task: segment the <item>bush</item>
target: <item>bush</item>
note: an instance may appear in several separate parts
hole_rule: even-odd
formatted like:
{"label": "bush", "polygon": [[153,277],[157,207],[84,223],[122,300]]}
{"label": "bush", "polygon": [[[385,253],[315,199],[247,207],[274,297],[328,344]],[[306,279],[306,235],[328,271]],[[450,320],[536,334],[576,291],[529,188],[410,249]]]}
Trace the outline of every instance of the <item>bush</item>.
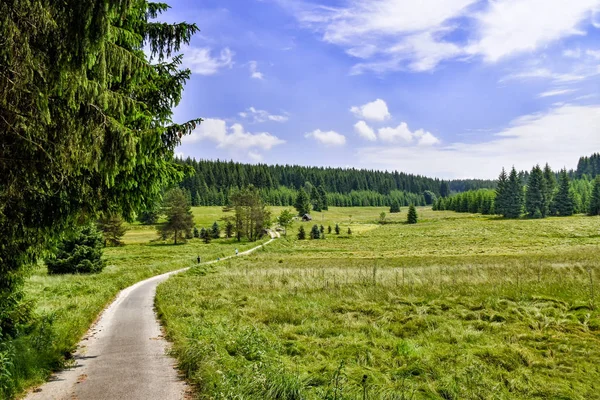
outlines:
{"label": "bush", "polygon": [[313,225],[313,226],[310,233],[310,238],[313,239],[319,239],[320,237],[320,231],[318,226],[317,225]]}
{"label": "bush", "polygon": [[103,251],[103,237],[101,233],[97,231],[94,225],[92,224],[79,228],[70,236],[64,239],[58,244],[56,257],[46,260],[48,271],[51,274],[86,273],[98,273],[102,271],[105,266],[105,262],[101,259]]}
{"label": "bush", "polygon": [[409,208],[407,216],[407,223],[410,224],[416,224],[418,220],[418,217],[416,209],[414,206],[415,205],[410,205]]}
{"label": "bush", "polygon": [[299,240],[305,240],[306,238],[306,234],[305,230],[303,226],[300,226],[297,237],[298,237]]}

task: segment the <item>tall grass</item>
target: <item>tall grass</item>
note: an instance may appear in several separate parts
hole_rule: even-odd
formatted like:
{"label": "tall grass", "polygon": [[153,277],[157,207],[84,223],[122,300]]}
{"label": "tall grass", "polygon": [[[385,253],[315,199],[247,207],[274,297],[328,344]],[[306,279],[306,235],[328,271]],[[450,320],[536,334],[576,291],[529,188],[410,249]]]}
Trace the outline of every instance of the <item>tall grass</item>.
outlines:
{"label": "tall grass", "polygon": [[351,237],[328,235],[326,240],[298,241],[291,239],[280,241],[250,257],[209,269],[203,268],[172,278],[158,288],[157,306],[170,338],[174,341],[174,351],[200,399],[232,398],[249,399],[343,399],[498,398],[505,399],[548,398],[595,399],[600,378],[600,317],[594,298],[600,269],[597,264],[600,254],[598,228],[600,219],[581,217],[527,221],[507,221],[471,215],[435,214],[421,208],[422,222],[414,226],[395,224],[373,227],[369,219],[359,213],[355,219],[366,222],[365,229]]}

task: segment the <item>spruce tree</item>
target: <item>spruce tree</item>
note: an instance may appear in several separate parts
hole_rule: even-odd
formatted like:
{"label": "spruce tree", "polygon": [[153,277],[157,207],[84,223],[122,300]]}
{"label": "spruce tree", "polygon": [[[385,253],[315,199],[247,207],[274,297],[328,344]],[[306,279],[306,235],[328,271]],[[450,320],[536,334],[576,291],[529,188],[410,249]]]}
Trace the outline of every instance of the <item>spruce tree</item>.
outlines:
{"label": "spruce tree", "polygon": [[592,192],[590,200],[590,205],[588,213],[591,216],[595,216],[600,215],[600,175],[598,175],[594,181]]}
{"label": "spruce tree", "polygon": [[399,213],[400,211],[400,206],[398,201],[396,200],[394,200],[391,204],[389,213]]}
{"label": "spruce tree", "polygon": [[553,201],[557,187],[556,177],[554,173],[547,162],[543,171],[545,186],[545,191],[544,195],[546,204],[549,211],[553,203]]}
{"label": "spruce tree", "polygon": [[60,241],[58,245],[58,250],[55,257],[47,259],[46,262],[49,274],[99,273],[105,267],[105,263],[102,259],[103,247],[104,240],[102,235],[92,223],[85,226],[77,228]]}
{"label": "spruce tree", "polygon": [[348,235],[351,235],[352,233],[352,231],[350,227],[348,227],[347,232]]}
{"label": "spruce tree", "polygon": [[302,187],[298,192],[294,204],[294,208],[298,211],[298,215],[302,216],[309,213],[311,208],[310,200],[306,192]]}
{"label": "spruce tree", "polygon": [[320,204],[322,210],[328,210],[328,201],[326,192],[323,186],[324,185],[320,185],[317,190],[319,198]]}
{"label": "spruce tree", "polygon": [[128,229],[123,225],[123,220],[120,215],[116,214],[104,214],[98,221],[98,229],[103,232],[104,242],[104,246],[118,246],[122,245],[122,238]]}
{"label": "spruce tree", "polygon": [[562,169],[560,173],[559,180],[559,185],[558,190],[554,198],[552,208],[558,216],[568,216],[573,215],[574,211],[574,201],[573,194],[571,190],[570,181],[566,169]]}
{"label": "spruce tree", "polygon": [[339,224],[336,223],[335,227],[335,231],[336,235],[339,235],[340,233],[340,229]]}
{"label": "spruce tree", "polygon": [[442,181],[440,185],[440,196],[444,198],[448,197],[450,194],[450,189],[449,185],[447,181]]}
{"label": "spruce tree", "polygon": [[232,221],[228,219],[226,222],[225,230],[225,234],[226,238],[231,238],[233,235],[235,227]]}
{"label": "spruce tree", "polygon": [[158,227],[158,231],[162,237],[172,237],[175,245],[178,241],[184,242],[186,237],[192,236],[191,231],[194,225],[193,216],[191,212],[191,207],[183,190],[179,188],[174,188],[169,191],[166,196],[163,211],[167,218],[166,222]]}
{"label": "spruce tree", "polygon": [[219,226],[217,222],[214,222],[211,228],[211,232],[210,233],[212,238],[215,239],[219,239],[221,231]]}
{"label": "spruce tree", "polygon": [[507,195],[505,207],[504,212],[504,216],[508,218],[518,218],[521,216],[523,208],[523,187],[519,176],[515,168],[513,167],[509,176],[508,181],[506,186],[507,190]]}
{"label": "spruce tree", "polygon": [[313,210],[318,212],[322,211],[321,196],[320,196],[317,188],[313,186],[310,193],[310,200],[312,204],[312,208]]}
{"label": "spruce tree", "polygon": [[416,224],[418,221],[418,217],[417,212],[415,207],[411,204],[409,207],[407,217],[407,223],[410,224]]}
{"label": "spruce tree", "polygon": [[542,218],[546,216],[545,192],[544,177],[543,172],[537,164],[530,173],[526,191],[525,210],[530,218]]}
{"label": "spruce tree", "polygon": [[320,225],[319,230],[319,231],[322,236],[325,232],[325,229],[323,225]]}
{"label": "spruce tree", "polygon": [[196,228],[198,227],[194,227],[193,230],[193,237],[196,238],[200,238],[200,233],[198,229]]}
{"label": "spruce tree", "polygon": [[310,238],[313,239],[319,239],[320,237],[320,233],[319,228],[317,225],[313,225],[313,226],[310,233]]}
{"label": "spruce tree", "polygon": [[332,232],[332,228],[329,224],[327,231],[328,231],[328,234],[331,234]]}
{"label": "spruce tree", "polygon": [[304,228],[305,227],[301,225],[298,231],[298,235],[297,236],[299,240],[305,240],[306,238],[306,233]]}
{"label": "spruce tree", "polygon": [[[182,124],[172,124],[172,110],[180,101],[183,88],[190,75],[190,70],[181,69],[182,56],[171,57],[187,44],[198,28],[187,23],[167,24],[156,19],[169,8],[166,4],[143,1],[0,1],[0,130],[2,136],[0,148],[0,329],[3,337],[11,337],[16,326],[26,319],[26,307],[20,307],[25,266],[33,264],[63,233],[81,220],[95,220],[104,212],[119,212],[127,221],[159,199],[163,188],[183,177],[183,169],[172,160],[173,153],[182,136],[192,131],[200,120],[195,120]],[[152,63],[144,49],[155,58]]]}
{"label": "spruce tree", "polygon": [[508,178],[506,172],[503,167],[499,176],[497,184],[495,201],[494,204],[495,213],[502,216],[506,217],[507,212],[508,208],[507,205],[509,201]]}

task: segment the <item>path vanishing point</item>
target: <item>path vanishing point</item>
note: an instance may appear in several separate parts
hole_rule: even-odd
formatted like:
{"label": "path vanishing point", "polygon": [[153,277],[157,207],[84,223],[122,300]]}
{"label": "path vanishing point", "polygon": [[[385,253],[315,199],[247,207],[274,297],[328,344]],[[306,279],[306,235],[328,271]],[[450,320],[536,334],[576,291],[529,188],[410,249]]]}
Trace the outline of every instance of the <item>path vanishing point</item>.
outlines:
{"label": "path vanishing point", "polygon": [[[173,275],[190,269],[186,268],[160,275],[139,282],[121,291],[116,298],[103,312],[97,323],[93,325],[80,343],[74,356],[75,362],[74,366],[53,375],[47,383],[29,393],[25,400],[176,400],[185,399],[188,388],[177,372],[175,360],[167,355],[168,342],[162,337],[161,328],[154,310],[154,299],[157,286]],[[272,242],[279,235],[271,231],[271,240],[261,245],[240,253],[239,256],[246,255]],[[210,264],[219,261],[215,260],[203,264]],[[222,261],[233,257],[225,257]]]}

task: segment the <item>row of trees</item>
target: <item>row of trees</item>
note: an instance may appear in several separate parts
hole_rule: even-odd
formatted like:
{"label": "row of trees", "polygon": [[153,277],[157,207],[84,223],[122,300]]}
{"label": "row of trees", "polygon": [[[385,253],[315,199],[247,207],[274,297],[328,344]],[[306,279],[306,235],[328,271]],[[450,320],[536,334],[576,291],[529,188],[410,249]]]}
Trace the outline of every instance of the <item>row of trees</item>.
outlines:
{"label": "row of trees", "polygon": [[528,182],[524,187],[521,180],[514,167],[509,174],[503,169],[499,177],[496,190],[481,190],[465,192],[446,198],[439,198],[433,205],[433,210],[450,210],[462,212],[503,215],[507,218],[518,218],[525,214],[530,218],[543,218],[547,216],[567,216],[577,213],[587,213],[591,215],[598,215],[600,211],[600,175],[592,182],[584,175],[582,179],[571,181],[568,172],[564,169],[558,173],[558,182],[555,173],[546,165],[544,169],[536,165],[528,174]]}
{"label": "row of trees", "polygon": [[[297,190],[303,187],[310,196],[311,190],[305,186],[308,181],[314,187],[322,187],[327,193],[349,194],[353,191],[369,191],[388,196],[393,191],[401,191],[420,195],[427,190],[439,196],[446,197],[453,191],[458,192],[474,189],[495,187],[492,180],[457,180],[447,181],[398,172],[388,172],[369,170],[311,167],[292,165],[276,165],[272,166],[261,164],[255,165],[221,161],[198,160],[187,158],[178,162],[196,172],[187,176],[179,185],[190,192],[193,198],[198,194],[199,205],[225,205],[226,199],[219,198],[234,189],[241,188],[251,184],[260,189],[278,189],[282,187]],[[274,205],[291,205],[277,202],[268,202]],[[207,200],[219,204],[206,204]]]}

